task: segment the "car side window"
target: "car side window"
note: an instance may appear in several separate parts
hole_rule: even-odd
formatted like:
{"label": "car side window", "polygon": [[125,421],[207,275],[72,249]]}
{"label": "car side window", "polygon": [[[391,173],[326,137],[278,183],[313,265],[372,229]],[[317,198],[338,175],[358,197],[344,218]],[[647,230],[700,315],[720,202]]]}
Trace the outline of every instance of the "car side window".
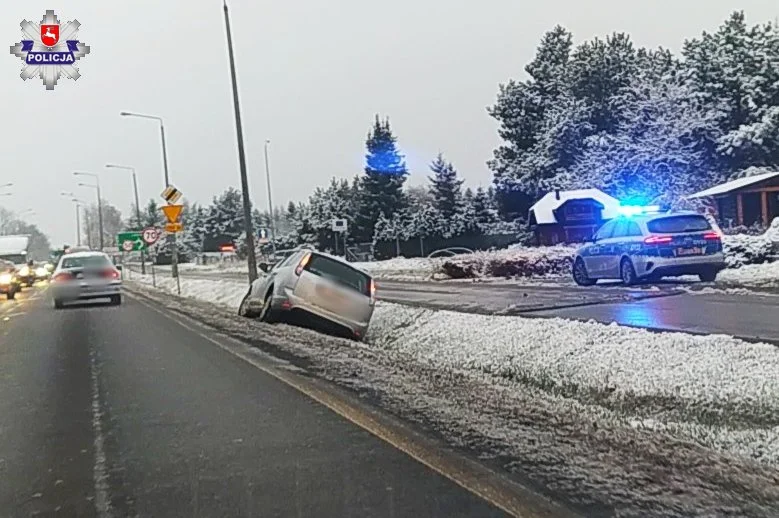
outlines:
{"label": "car side window", "polygon": [[288,266],[294,262],[299,261],[302,256],[302,254],[305,252],[299,251],[293,254],[292,254],[278,264],[275,269],[279,269]]}
{"label": "car side window", "polygon": [[627,236],[634,237],[638,237],[642,236],[642,233],[640,228],[638,224],[634,221],[630,221],[628,225]]}
{"label": "car side window", "polygon": [[616,223],[616,222],[612,220],[604,224],[596,233],[594,237],[595,241],[599,241],[611,237],[613,229]]}
{"label": "car side window", "polygon": [[621,220],[616,223],[611,238],[619,238],[627,236],[628,226],[628,222],[624,220]]}

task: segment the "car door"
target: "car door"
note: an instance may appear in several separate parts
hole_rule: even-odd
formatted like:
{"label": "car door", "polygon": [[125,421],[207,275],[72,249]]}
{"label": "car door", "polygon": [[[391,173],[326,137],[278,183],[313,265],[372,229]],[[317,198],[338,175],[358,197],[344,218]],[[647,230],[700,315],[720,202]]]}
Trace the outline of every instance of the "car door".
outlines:
{"label": "car door", "polygon": [[605,246],[613,231],[616,222],[612,220],[606,223],[597,231],[593,237],[593,242],[586,248],[586,252],[583,256],[589,277],[594,278],[600,278],[604,269],[605,259],[604,254],[606,250]]}
{"label": "car door", "polygon": [[620,278],[620,262],[622,255],[626,237],[628,232],[628,220],[624,219],[616,220],[610,238],[604,239],[603,248],[601,278]]}

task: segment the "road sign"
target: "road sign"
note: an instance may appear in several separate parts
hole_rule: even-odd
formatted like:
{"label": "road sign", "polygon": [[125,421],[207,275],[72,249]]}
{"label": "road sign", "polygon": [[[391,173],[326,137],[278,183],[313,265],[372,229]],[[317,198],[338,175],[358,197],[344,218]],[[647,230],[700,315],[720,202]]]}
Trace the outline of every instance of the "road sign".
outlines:
{"label": "road sign", "polygon": [[149,227],[144,229],[142,233],[142,238],[146,245],[150,246],[157,242],[160,237],[160,232],[158,228],[153,227]]}
{"label": "road sign", "polygon": [[179,222],[179,219],[184,206],[181,205],[168,205],[162,207],[162,210],[165,214],[167,218],[169,223],[175,223]]}
{"label": "road sign", "polygon": [[166,189],[161,194],[162,198],[167,202],[171,204],[175,204],[182,196],[182,193],[172,185],[168,185]]}
{"label": "road sign", "polygon": [[171,223],[167,223],[165,227],[165,231],[169,233],[175,233],[182,232],[183,230],[183,225],[179,222],[175,222]]}
{"label": "road sign", "polygon": [[332,230],[336,232],[346,232],[347,230],[347,220],[345,219],[333,219],[332,222]]}
{"label": "road sign", "polygon": [[120,249],[126,252],[144,250],[146,246],[142,238],[141,232],[125,232],[117,234],[117,244]]}
{"label": "road sign", "polygon": [[266,244],[270,242],[269,238],[268,237],[268,229],[266,228],[260,228],[259,231],[259,244]]}

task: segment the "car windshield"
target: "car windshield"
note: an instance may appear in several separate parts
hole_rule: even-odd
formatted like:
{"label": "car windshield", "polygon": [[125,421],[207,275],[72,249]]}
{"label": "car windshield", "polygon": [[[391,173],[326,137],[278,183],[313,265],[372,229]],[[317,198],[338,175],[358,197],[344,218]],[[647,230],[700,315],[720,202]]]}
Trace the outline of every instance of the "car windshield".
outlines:
{"label": "car windshield", "polygon": [[111,264],[106,256],[82,256],[78,257],[67,257],[63,258],[61,268],[64,269],[87,268],[100,268],[108,266]]}
{"label": "car windshield", "polygon": [[647,223],[648,230],[653,233],[681,233],[698,232],[711,230],[711,225],[705,217],[696,215],[683,215],[668,217],[652,220]]}
{"label": "car windshield", "polygon": [[6,255],[0,256],[0,259],[10,262],[14,264],[21,264],[26,263],[26,256],[21,254],[8,254]]}
{"label": "car windshield", "polygon": [[351,288],[365,295],[370,295],[370,277],[366,274],[338,261],[329,258],[325,256],[314,254],[306,266],[306,270],[312,273]]}

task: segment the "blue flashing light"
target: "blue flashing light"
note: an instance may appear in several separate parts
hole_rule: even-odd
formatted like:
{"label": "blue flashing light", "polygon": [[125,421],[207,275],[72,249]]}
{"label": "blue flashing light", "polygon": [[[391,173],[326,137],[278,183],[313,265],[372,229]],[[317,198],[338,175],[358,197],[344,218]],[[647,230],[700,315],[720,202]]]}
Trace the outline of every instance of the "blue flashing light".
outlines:
{"label": "blue flashing light", "polygon": [[633,205],[621,205],[618,210],[620,214],[625,217],[629,217],[644,214],[652,213],[656,213],[661,211],[661,207],[656,205],[649,206]]}

